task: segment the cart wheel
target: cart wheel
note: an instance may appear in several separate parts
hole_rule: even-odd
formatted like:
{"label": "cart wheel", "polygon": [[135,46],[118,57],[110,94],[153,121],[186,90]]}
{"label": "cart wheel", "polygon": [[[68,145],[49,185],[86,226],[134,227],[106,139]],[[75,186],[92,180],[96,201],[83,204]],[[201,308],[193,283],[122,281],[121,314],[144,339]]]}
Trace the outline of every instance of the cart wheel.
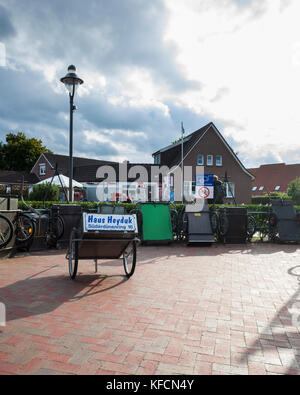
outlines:
{"label": "cart wheel", "polygon": [[135,270],[136,262],[136,243],[134,240],[131,245],[130,243],[123,255],[123,262],[124,268],[126,275],[128,278],[132,276]]}
{"label": "cart wheel", "polygon": [[68,259],[69,272],[71,279],[75,279],[77,273],[78,265],[78,242],[73,240],[77,237],[77,231],[73,230],[70,237],[70,242],[69,246]]}

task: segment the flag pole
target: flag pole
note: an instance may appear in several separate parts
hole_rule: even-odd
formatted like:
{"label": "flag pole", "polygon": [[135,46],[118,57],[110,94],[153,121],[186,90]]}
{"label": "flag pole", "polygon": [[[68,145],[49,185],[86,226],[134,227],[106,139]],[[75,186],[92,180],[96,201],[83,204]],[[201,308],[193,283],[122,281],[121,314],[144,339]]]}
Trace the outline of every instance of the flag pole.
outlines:
{"label": "flag pole", "polygon": [[181,179],[182,197],[182,203],[184,203],[184,172],[183,163],[184,159],[183,154],[183,139],[184,131],[183,122],[181,122],[181,135],[182,133],[181,140]]}

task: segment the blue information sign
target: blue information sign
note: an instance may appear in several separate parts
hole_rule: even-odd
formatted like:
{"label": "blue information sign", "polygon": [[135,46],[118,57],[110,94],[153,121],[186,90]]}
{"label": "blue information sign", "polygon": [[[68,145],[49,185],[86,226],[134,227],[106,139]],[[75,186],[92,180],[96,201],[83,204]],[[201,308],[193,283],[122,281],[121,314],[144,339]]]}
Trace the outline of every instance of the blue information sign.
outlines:
{"label": "blue information sign", "polygon": [[207,174],[203,175],[196,175],[196,186],[212,186],[214,185],[213,174]]}

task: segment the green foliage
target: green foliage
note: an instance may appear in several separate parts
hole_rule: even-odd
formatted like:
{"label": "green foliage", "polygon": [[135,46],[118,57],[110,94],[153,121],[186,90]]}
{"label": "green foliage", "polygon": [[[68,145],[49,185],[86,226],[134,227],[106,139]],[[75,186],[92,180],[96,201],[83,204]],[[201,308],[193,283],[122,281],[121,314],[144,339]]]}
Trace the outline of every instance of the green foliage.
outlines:
{"label": "green foliage", "polygon": [[[25,203],[32,207],[36,209],[49,208],[54,204],[68,204],[67,202],[55,201],[45,201],[45,204],[42,200],[43,196],[40,200],[34,200],[26,201]],[[83,207],[84,211],[95,210],[97,209],[99,205],[105,205],[108,203],[104,202],[73,202],[70,204],[76,205],[80,205]],[[122,206],[124,206],[126,210],[127,213],[129,213],[138,206],[134,203],[117,203],[113,205]],[[179,211],[184,206],[181,204],[171,204],[171,208]],[[28,208],[21,202],[23,201],[19,201],[19,209],[24,210],[28,210]],[[38,185],[42,185],[44,184],[40,184]]]}
{"label": "green foliage", "polygon": [[295,204],[300,204],[300,179],[299,177],[295,177],[297,178],[293,180],[289,183],[288,188],[288,195],[291,196],[292,199]]}
{"label": "green foliage", "polygon": [[19,132],[15,134],[11,133],[6,135],[6,143],[0,142],[0,169],[3,170],[26,171],[30,171],[37,160],[42,153],[51,152],[46,147],[42,145],[42,141],[35,138],[27,138],[24,133]]}
{"label": "green foliage", "polygon": [[269,204],[271,198],[272,199],[291,199],[291,196],[288,195],[283,193],[273,192],[272,193],[263,195],[264,196],[252,196],[251,201],[252,204]]}
{"label": "green foliage", "polygon": [[[30,194],[29,199],[35,201],[42,201],[46,195],[46,194],[48,187],[49,189],[50,183],[45,183],[43,184],[37,184],[33,186],[33,190]],[[59,196],[59,187],[56,185],[52,184],[49,190],[46,198],[54,201],[58,200]]]}

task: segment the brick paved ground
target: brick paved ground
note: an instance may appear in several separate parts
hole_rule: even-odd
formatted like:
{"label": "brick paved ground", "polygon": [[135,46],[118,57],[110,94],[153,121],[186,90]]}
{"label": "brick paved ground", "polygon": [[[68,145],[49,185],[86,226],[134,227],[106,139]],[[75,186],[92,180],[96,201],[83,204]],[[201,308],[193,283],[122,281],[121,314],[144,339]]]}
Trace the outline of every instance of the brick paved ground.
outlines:
{"label": "brick paved ground", "polygon": [[80,275],[75,283],[69,279],[64,254],[60,252],[18,257],[0,262],[0,302],[5,302],[7,309],[7,326],[0,328],[0,373],[7,374],[209,374],[300,374],[300,329],[292,325],[292,315],[297,313],[295,302],[300,296],[300,247],[263,244],[242,246],[187,247],[183,246],[159,247],[140,247],[138,251],[138,265],[134,276],[128,281],[123,275],[123,267],[116,261],[103,263],[100,274],[94,275],[92,263],[80,262],[79,269]]}

